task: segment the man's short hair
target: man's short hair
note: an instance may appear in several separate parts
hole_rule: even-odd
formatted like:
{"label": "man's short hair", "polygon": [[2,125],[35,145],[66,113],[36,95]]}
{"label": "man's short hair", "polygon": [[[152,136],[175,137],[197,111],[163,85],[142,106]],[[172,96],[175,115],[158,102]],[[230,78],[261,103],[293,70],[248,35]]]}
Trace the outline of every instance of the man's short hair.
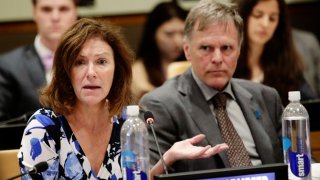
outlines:
{"label": "man's short hair", "polygon": [[186,19],[184,31],[184,34],[187,39],[190,39],[194,28],[195,24],[198,23],[198,30],[202,30],[206,28],[207,25],[213,22],[226,23],[230,21],[231,20],[233,21],[238,31],[239,36],[240,44],[242,43],[243,35],[243,21],[240,15],[238,14],[237,9],[235,4],[227,2],[224,1],[226,0],[202,0],[193,7],[191,9]]}
{"label": "man's short hair", "polygon": [[[32,3],[34,7],[36,5],[38,0],[32,0]],[[80,0],[73,0],[74,4],[77,6],[79,1]]]}

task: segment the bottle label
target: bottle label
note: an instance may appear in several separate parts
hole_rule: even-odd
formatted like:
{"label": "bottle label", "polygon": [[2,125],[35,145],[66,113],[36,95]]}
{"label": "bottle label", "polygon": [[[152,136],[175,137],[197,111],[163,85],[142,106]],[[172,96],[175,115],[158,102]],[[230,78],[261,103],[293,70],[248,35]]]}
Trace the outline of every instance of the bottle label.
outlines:
{"label": "bottle label", "polygon": [[148,180],[147,175],[145,172],[137,170],[135,170],[128,168],[124,168],[125,178],[123,179],[130,180]]}
{"label": "bottle label", "polygon": [[305,177],[309,175],[310,171],[310,162],[308,156],[302,153],[302,154],[296,152],[292,152],[291,149],[289,154],[290,158],[289,159],[290,163],[290,167],[291,171],[295,176],[300,177]]}
{"label": "bottle label", "polygon": [[137,159],[137,155],[132,151],[128,150],[125,150],[122,154],[122,159],[121,157],[123,173],[124,179],[129,180],[148,180],[147,173],[140,169],[139,168]]}
{"label": "bottle label", "polygon": [[293,175],[297,177],[305,177],[309,175],[310,171],[310,161],[308,157],[304,152],[305,152],[305,145],[303,140],[304,138],[297,137],[296,142],[294,145],[291,142],[288,151],[289,149],[289,157],[290,169]]}

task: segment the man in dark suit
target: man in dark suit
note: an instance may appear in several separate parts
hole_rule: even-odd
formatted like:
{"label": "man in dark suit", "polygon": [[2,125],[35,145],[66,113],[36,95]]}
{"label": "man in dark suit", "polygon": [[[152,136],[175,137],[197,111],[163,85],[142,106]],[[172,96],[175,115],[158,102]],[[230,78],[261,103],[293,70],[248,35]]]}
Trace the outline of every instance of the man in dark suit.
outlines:
{"label": "man in dark suit", "polygon": [[304,75],[307,81],[315,91],[319,97],[320,95],[320,46],[318,40],[314,34],[310,32],[294,28],[292,32],[294,43],[303,60],[304,60]]}
{"label": "man in dark suit", "polygon": [[[198,134],[205,134],[206,140],[200,143],[201,146],[209,145],[214,146],[223,142],[227,139],[222,132],[218,120],[216,108],[212,102],[217,94],[224,94],[227,98],[226,108],[228,116],[239,140],[247,157],[248,165],[256,165],[283,162],[281,142],[281,115],[283,109],[279,95],[275,89],[260,84],[245,80],[241,80],[232,78],[240,52],[243,33],[243,23],[234,6],[225,2],[220,2],[213,0],[202,0],[191,9],[186,20],[184,50],[187,59],[193,65],[181,75],[169,80],[165,84],[142,97],[140,105],[154,113],[156,121],[154,125],[162,153],[167,151],[175,142],[192,137]],[[231,163],[230,149],[236,144],[229,143],[229,149],[212,157],[204,159],[178,161],[172,165],[173,170],[178,172],[230,167],[240,167]],[[157,149],[151,135],[150,142],[151,163],[153,164],[159,160]],[[231,158],[242,158],[239,152],[238,157],[234,156]]]}
{"label": "man in dark suit", "polygon": [[56,48],[60,38],[64,31],[72,25],[77,20],[76,0],[32,0],[33,6],[33,19],[35,22],[37,27],[38,33],[33,44],[18,48],[4,54],[0,55],[0,121],[18,117],[32,112],[40,107],[38,97],[39,89],[47,83],[51,78],[51,68],[53,61],[53,54]]}

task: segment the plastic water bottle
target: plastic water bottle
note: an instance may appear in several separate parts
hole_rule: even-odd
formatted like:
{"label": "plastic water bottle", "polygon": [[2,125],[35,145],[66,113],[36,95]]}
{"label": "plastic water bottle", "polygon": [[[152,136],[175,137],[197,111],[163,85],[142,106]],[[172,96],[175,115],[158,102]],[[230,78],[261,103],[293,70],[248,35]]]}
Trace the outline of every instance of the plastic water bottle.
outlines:
{"label": "plastic water bottle", "polygon": [[282,129],[283,141],[284,160],[288,167],[289,179],[310,180],[311,178],[311,163],[310,140],[310,135],[309,118],[308,113],[304,106],[300,102],[300,91],[289,91],[289,103],[284,110],[282,117],[283,131]]}
{"label": "plastic water bottle", "polygon": [[121,164],[123,176],[123,180],[147,180],[149,177],[149,170],[150,166],[149,157],[148,134],[147,128],[145,122],[139,118],[139,106],[133,105],[127,107],[127,118],[123,125],[121,129],[121,152],[122,150],[121,159]]}

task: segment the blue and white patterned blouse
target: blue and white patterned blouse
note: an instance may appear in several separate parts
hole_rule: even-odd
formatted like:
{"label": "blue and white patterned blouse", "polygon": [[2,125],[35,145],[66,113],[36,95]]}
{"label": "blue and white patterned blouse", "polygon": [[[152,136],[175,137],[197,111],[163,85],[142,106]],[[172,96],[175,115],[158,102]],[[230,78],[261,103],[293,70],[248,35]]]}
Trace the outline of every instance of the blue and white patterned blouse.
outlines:
{"label": "blue and white patterned blouse", "polygon": [[23,179],[102,179],[109,179],[111,180],[122,179],[122,175],[120,163],[121,148],[120,143],[120,130],[123,123],[123,118],[114,118],[112,133],[102,165],[97,175],[92,169],[89,162],[72,131],[67,121],[64,116],[56,116],[52,110],[44,109],[40,109],[31,117],[25,130],[22,139],[20,151],[18,156],[22,174],[27,171],[30,165],[34,165],[42,161],[47,161],[49,165],[48,169],[40,174],[28,175],[23,176]]}

